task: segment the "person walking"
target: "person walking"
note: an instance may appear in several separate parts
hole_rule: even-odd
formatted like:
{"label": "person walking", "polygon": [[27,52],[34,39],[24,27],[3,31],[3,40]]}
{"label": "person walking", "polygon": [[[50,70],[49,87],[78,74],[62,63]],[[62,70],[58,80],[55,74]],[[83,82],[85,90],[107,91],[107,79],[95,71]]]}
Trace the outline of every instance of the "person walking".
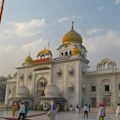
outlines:
{"label": "person walking", "polygon": [[48,112],[47,115],[49,118],[49,120],[56,120],[56,118],[57,110],[55,105],[54,104]]}
{"label": "person walking", "polygon": [[84,114],[84,118],[88,118],[88,110],[89,112],[88,107],[86,103],[83,108]]}
{"label": "person walking", "polygon": [[29,109],[28,110],[28,105],[29,104],[25,103],[25,118],[27,118],[28,111]]}
{"label": "person walking", "polygon": [[80,114],[80,104],[78,104],[78,109]]}
{"label": "person walking", "polygon": [[16,102],[17,106],[17,112],[16,113],[18,118],[19,115],[20,105],[18,101]]}
{"label": "person walking", "polygon": [[12,107],[12,116],[13,118],[17,117],[17,113],[18,107],[16,103],[14,103]]}
{"label": "person walking", "polygon": [[105,108],[103,103],[100,103],[98,113],[98,120],[104,120],[105,114]]}
{"label": "person walking", "polygon": [[78,113],[80,113],[79,105],[76,105],[76,107],[75,111]]}
{"label": "person walking", "polygon": [[23,117],[23,120],[25,120],[25,106],[23,102],[22,102],[20,106],[20,108],[18,120],[20,120],[21,116]]}
{"label": "person walking", "polygon": [[116,120],[120,120],[120,105],[119,102],[116,110]]}

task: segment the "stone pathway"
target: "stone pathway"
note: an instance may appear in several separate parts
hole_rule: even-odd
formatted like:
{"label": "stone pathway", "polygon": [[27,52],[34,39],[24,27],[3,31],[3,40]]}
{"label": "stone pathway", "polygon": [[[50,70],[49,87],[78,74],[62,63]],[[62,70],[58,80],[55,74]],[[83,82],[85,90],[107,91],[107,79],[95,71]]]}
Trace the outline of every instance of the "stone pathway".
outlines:
{"label": "stone pathway", "polygon": [[[84,119],[83,117],[83,113],[78,114],[80,113],[70,112],[59,112],[61,113],[57,113],[56,120],[97,120],[96,117],[96,113],[91,113],[89,114],[89,118],[88,119]],[[28,118],[25,120],[49,120],[48,116],[44,113],[43,112],[35,111],[30,111],[28,115]],[[10,118],[11,114],[10,110],[9,112],[4,111],[2,114],[0,110],[0,120],[16,120],[18,119],[14,119]],[[106,114],[105,120],[115,120],[115,114]]]}

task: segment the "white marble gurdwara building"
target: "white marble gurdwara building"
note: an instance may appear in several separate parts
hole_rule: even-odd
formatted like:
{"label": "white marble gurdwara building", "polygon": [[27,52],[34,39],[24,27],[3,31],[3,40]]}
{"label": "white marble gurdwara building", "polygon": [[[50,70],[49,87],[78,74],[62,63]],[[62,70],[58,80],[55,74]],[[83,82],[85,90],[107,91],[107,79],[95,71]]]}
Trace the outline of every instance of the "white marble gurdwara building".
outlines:
{"label": "white marble gurdwara building", "polygon": [[52,51],[46,47],[38,52],[36,60],[33,60],[31,56],[27,56],[21,67],[17,67],[17,71],[11,79],[10,77],[7,83],[5,100],[5,104],[8,105],[16,101],[22,100],[29,103],[30,107],[35,103],[38,107],[42,104],[51,104],[54,102],[61,105],[65,103],[74,105],[79,104],[82,106],[86,103],[91,105],[91,107],[98,107],[101,99],[107,107],[115,107],[120,100],[120,70],[116,68],[116,63],[109,59],[104,59],[99,62],[96,66],[96,70],[92,71],[87,71],[89,61],[86,55],[87,51],[85,46],[81,43],[83,42],[81,35],[74,30],[74,26],[72,25],[71,30],[64,35],[60,45],[57,49],[58,53],[58,57],[54,58],[52,56]]}

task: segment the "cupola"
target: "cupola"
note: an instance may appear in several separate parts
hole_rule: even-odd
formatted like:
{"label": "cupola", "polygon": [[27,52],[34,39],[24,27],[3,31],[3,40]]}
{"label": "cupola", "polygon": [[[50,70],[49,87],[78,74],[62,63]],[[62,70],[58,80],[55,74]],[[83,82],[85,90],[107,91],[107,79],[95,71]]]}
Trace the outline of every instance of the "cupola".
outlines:
{"label": "cupola", "polygon": [[77,43],[82,44],[82,39],[81,35],[74,30],[73,22],[74,23],[73,21],[72,24],[71,30],[64,35],[62,41],[63,44],[66,44],[74,42]]}

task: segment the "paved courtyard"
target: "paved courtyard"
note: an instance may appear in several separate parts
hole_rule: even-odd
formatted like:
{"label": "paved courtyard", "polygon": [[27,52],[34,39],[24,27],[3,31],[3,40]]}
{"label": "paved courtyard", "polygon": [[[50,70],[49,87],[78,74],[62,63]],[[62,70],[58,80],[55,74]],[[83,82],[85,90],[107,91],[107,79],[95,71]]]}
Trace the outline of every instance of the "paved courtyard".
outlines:
{"label": "paved courtyard", "polygon": [[[61,113],[57,113],[56,120],[97,120],[96,115],[96,113],[91,113],[89,114],[89,118],[88,119],[84,119],[83,117],[83,113],[79,113],[81,114],[74,112],[59,112]],[[47,115],[43,113],[38,111],[30,111],[28,115],[28,117],[29,115],[28,120],[49,120],[48,116],[45,116]],[[0,111],[0,120],[12,120],[14,119],[10,119],[11,115],[11,112],[9,111]],[[106,116],[105,120],[117,120],[115,118],[115,114],[106,114]],[[14,120],[16,120],[15,118]]]}

